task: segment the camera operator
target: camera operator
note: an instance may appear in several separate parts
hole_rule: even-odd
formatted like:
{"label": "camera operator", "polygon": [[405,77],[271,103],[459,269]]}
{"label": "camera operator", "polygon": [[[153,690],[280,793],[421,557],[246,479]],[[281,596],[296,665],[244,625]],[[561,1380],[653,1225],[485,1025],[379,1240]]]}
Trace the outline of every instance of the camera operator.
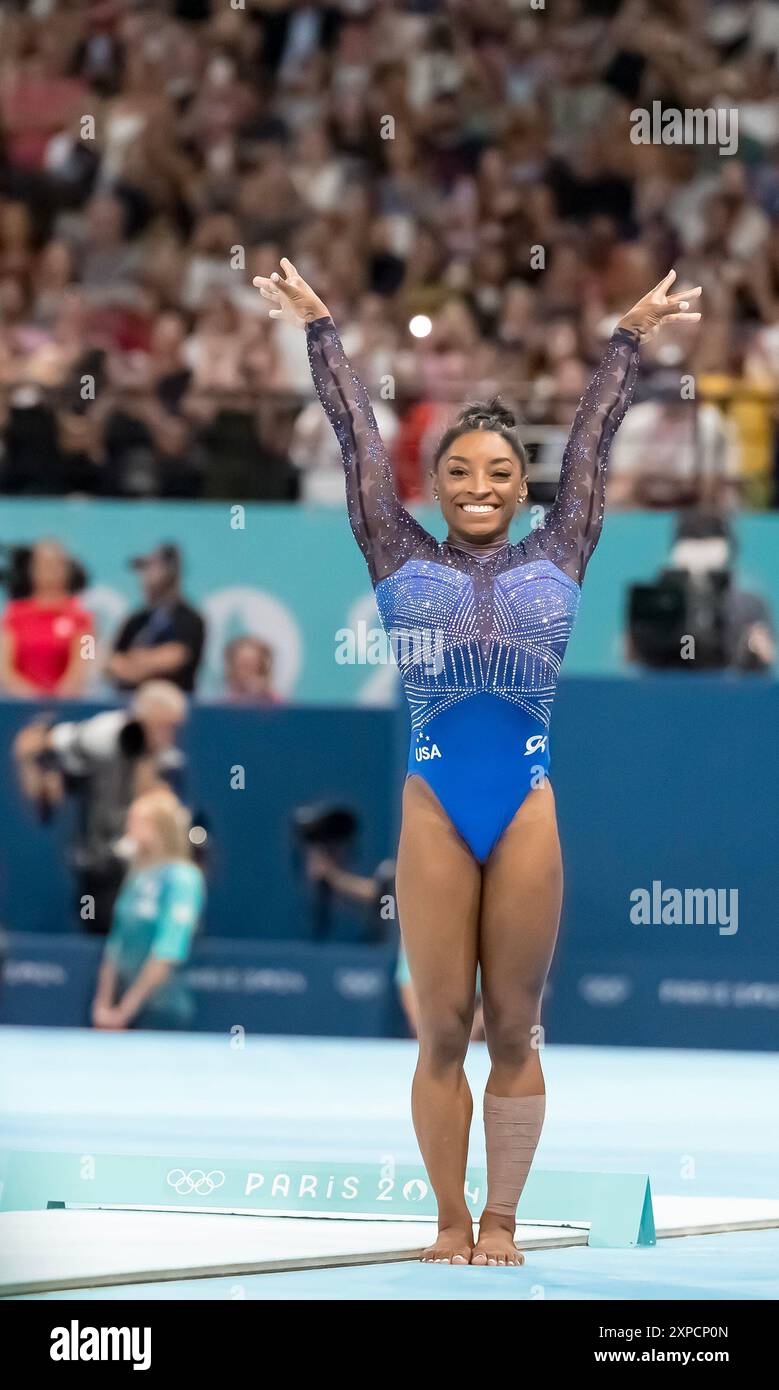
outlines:
{"label": "camera operator", "polygon": [[629,591],[627,653],[628,660],[650,668],[734,669],[746,672],[764,672],[776,663],[776,647],[769,607],[761,597],[738,587],[735,575],[736,543],[726,519],[714,512],[700,510],[681,514],[668,562],[654,583],[633,585]]}
{"label": "camera operator", "polygon": [[395,918],[394,893],[394,860],[382,861],[371,876],[354,873],[342,866],[330,850],[322,846],[311,845],[306,854],[306,875],[312,883],[324,886],[334,894],[346,900],[361,904],[365,907],[366,938],[375,941],[386,939],[392,932],[391,924]]}
{"label": "camera operator", "polygon": [[175,685],[166,681],[149,681],[137,692],[129,709],[104,712],[83,721],[54,723],[49,719],[37,719],[19,732],[14,744],[14,754],[24,794],[33,802],[41,819],[46,821],[67,796],[74,798],[78,812],[70,859],[76,875],[79,918],[86,931],[103,936],[109,929],[114,901],[127,866],[117,848],[123,836],[129,805],[141,794],[166,781],[178,792],[184,769],[184,756],[175,743],[187,713],[187,699]]}

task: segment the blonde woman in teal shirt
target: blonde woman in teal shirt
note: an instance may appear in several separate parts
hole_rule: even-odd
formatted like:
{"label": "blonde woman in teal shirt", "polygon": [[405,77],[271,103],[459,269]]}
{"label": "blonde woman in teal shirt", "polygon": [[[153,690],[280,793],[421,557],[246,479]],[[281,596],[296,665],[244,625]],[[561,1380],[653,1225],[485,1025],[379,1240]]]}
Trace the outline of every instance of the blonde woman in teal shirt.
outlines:
{"label": "blonde woman in teal shirt", "polygon": [[195,1002],[180,976],[180,966],[187,961],[204,906],[205,892],[202,871],[192,862],[189,837],[190,817],[169,788],[160,787],[143,794],[130,805],[127,821],[127,840],[132,849],[132,865],[117,899],[101,965],[91,1014],[95,1028],[115,1030],[130,1028],[185,1028],[191,1025]]}

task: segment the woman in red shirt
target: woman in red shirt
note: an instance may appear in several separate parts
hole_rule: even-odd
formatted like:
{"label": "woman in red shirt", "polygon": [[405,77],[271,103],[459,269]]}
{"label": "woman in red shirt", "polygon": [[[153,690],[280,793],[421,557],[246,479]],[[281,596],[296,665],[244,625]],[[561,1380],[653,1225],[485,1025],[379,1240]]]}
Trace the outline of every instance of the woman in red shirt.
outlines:
{"label": "woman in red shirt", "polygon": [[86,634],[92,634],[92,617],[70,592],[71,560],[57,540],[43,540],[32,548],[30,560],[31,596],[9,600],[3,616],[0,643],[0,684],[7,694],[31,698],[43,695],[77,697],[84,688],[89,668],[82,652],[81,639]]}

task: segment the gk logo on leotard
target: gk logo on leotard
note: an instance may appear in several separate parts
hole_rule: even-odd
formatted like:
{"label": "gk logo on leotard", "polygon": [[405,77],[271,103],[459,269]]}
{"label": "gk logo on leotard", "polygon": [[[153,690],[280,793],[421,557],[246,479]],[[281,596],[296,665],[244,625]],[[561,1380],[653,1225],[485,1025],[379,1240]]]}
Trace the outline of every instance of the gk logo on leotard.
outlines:
{"label": "gk logo on leotard", "polygon": [[535,753],[546,751],[548,735],[533,735],[526,740],[525,756],[531,755]]}

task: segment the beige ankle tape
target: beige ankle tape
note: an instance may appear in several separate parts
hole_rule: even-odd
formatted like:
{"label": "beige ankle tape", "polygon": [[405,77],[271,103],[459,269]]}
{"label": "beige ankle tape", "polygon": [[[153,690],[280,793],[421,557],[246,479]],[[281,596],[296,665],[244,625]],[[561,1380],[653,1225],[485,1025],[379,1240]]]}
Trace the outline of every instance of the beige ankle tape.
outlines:
{"label": "beige ankle tape", "polygon": [[543,1126],[545,1110],[545,1095],[522,1097],[499,1097],[484,1092],[484,1123],[486,1143],[488,1188],[486,1208],[499,1215],[513,1216],[528,1175]]}

